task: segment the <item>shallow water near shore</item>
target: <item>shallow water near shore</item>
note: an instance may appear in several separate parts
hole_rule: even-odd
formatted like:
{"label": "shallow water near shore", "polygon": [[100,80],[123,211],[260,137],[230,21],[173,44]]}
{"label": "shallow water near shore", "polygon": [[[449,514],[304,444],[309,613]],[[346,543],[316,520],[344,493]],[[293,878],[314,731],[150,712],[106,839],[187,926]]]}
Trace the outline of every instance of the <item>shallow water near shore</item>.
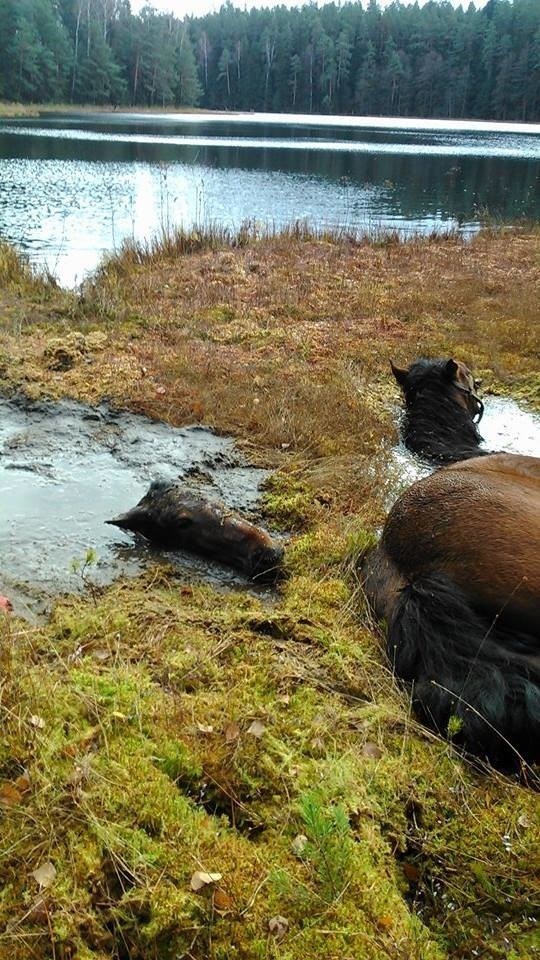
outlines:
{"label": "shallow water near shore", "polygon": [[335,229],[379,235],[381,231],[395,230],[403,237],[453,230],[467,237],[478,231],[487,211],[498,220],[511,223],[540,216],[540,125],[378,118],[252,114],[142,114],[86,111],[0,121],[0,236],[24,250],[36,266],[45,267],[64,285],[75,286],[97,266],[103,254],[118,250],[124,240],[143,241],[156,232],[218,224],[236,231],[246,219],[273,230],[300,219],[316,229]]}
{"label": "shallow water near shore", "polygon": [[[248,465],[231,440],[199,427],[179,429],[132,414],[116,412],[105,405],[93,409],[73,401],[31,403],[25,399],[1,400],[0,405],[0,476],[1,501],[0,548],[1,552],[0,591],[10,598],[17,614],[33,620],[48,611],[58,594],[83,591],[90,584],[104,585],[123,575],[136,575],[154,562],[170,562],[189,580],[203,580],[222,587],[247,584],[241,576],[219,565],[187,553],[156,551],[146,543],[104,522],[139,502],[153,478],[181,479],[188,490],[221,500],[233,509],[248,515],[254,511],[266,471]],[[94,550],[97,558],[81,573],[88,550]]]}

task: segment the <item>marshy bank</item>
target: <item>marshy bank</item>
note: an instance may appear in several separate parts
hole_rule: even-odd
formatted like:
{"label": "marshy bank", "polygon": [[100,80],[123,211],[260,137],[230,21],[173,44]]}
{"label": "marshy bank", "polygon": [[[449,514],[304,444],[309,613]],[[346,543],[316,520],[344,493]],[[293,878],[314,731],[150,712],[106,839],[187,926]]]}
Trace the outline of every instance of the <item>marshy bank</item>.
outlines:
{"label": "marshy bank", "polygon": [[[486,232],[467,244],[455,238],[368,243],[291,231],[279,237],[182,234],[148,250],[130,249],[110,261],[78,295],[34,276],[8,248],[0,248],[0,374],[4,394],[109,406],[156,418],[177,428],[200,423],[235,439],[249,463],[276,470],[263,498],[266,520],[295,534],[286,556],[289,576],[271,606],[240,588],[225,594],[160,565],[133,579],[60,602],[46,624],[36,627],[15,619],[2,620],[0,790],[3,841],[0,950],[13,957],[227,957],[340,958],[534,957],[536,796],[499,776],[481,776],[411,718],[407,698],[397,690],[380,652],[377,630],[354,589],[350,566],[382,520],[396,434],[389,356],[401,363],[420,354],[463,356],[491,391],[513,395],[532,409],[540,404],[537,364],[540,291],[538,231]],[[191,881],[200,872],[213,876],[194,891]]]}

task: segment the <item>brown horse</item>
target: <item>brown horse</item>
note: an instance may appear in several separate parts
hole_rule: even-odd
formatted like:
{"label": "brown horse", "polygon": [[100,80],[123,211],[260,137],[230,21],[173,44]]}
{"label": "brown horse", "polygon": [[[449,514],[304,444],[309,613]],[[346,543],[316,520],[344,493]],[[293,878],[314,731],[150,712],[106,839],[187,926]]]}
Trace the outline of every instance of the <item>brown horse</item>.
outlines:
{"label": "brown horse", "polygon": [[[431,459],[451,464],[412,485],[396,502],[387,519],[380,542],[362,566],[366,594],[376,614],[387,621],[387,651],[398,677],[413,684],[414,704],[422,719],[441,732],[452,732],[465,749],[502,766],[513,765],[519,755],[530,762],[540,760],[540,459],[510,454],[490,454],[480,451],[470,427],[481,410],[474,380],[465,366],[452,361],[419,361],[407,371],[393,370],[406,395],[405,443]],[[429,397],[435,397],[433,415],[429,423]]]}

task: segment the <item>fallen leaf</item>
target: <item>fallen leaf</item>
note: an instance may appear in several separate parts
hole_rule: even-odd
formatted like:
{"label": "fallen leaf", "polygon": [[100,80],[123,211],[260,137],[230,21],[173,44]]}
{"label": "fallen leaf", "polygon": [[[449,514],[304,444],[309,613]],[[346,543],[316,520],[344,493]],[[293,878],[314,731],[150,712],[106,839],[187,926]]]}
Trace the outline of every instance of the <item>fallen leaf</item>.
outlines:
{"label": "fallen leaf", "polygon": [[49,921],[49,903],[44,897],[39,897],[30,908],[25,917],[25,920],[30,923],[37,924],[47,924]]}
{"label": "fallen leaf", "polygon": [[379,917],[376,922],[378,927],[383,930],[389,929],[394,925],[394,921],[391,915],[384,915]]}
{"label": "fallen leaf", "polygon": [[247,733],[258,738],[262,737],[266,729],[266,727],[260,720],[256,720],[251,723],[247,730]]}
{"label": "fallen leaf", "polygon": [[271,934],[277,939],[282,939],[288,931],[289,923],[287,919],[280,915],[276,915],[268,921],[268,928]]}
{"label": "fallen leaf", "polygon": [[156,388],[156,393],[159,395],[164,395],[166,392],[166,388],[162,386],[160,386]]}
{"label": "fallen leaf", "polygon": [[11,602],[6,596],[0,595],[0,610],[6,614],[12,612],[13,606]]}
{"label": "fallen leaf", "polygon": [[215,910],[221,913],[227,912],[233,909],[234,905],[234,902],[232,898],[227,892],[220,888],[217,888],[213,894],[213,905]]}
{"label": "fallen leaf", "polygon": [[525,829],[529,828],[533,826],[533,824],[530,818],[527,814],[521,814],[517,821],[518,825]]}
{"label": "fallen leaf", "polygon": [[221,873],[209,873],[202,871],[196,871],[191,878],[190,886],[193,891],[197,892],[209,885],[216,883],[223,878]]}
{"label": "fallen leaf", "polygon": [[240,727],[238,723],[234,722],[229,722],[225,728],[224,733],[226,742],[230,743],[234,741],[239,738],[240,732]]}
{"label": "fallen leaf", "polygon": [[99,648],[92,651],[93,658],[99,661],[105,661],[111,657],[111,651],[105,648]]}
{"label": "fallen leaf", "polygon": [[41,888],[45,888],[49,887],[53,883],[56,876],[56,870],[53,864],[49,861],[42,864],[31,874]]}
{"label": "fallen leaf", "polygon": [[418,882],[420,879],[420,871],[418,867],[414,864],[410,863],[403,863],[403,871],[407,879],[411,882]]}
{"label": "fallen leaf", "polygon": [[207,725],[199,723],[197,723],[197,728],[200,732],[205,734],[212,733],[214,729],[212,725]]}
{"label": "fallen leaf", "polygon": [[379,759],[383,756],[382,751],[374,742],[367,741],[362,748],[362,756],[367,758],[374,759]]}
{"label": "fallen leaf", "polygon": [[43,729],[45,726],[45,722],[42,718],[37,715],[32,715],[29,719],[29,723],[33,726],[39,729]]}

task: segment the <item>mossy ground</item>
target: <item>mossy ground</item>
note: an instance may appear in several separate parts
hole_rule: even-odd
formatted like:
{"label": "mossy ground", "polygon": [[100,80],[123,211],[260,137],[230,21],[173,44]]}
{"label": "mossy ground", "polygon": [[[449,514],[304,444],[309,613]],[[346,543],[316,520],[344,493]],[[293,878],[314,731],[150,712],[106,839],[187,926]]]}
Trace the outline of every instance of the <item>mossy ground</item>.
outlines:
{"label": "mossy ground", "polygon": [[[384,512],[388,475],[387,450],[395,435],[387,361],[449,353],[468,359],[490,387],[535,399],[540,274],[538,233],[486,233],[467,245],[457,240],[363,243],[290,233],[280,237],[182,236],[155,250],[131,250],[110,262],[79,296],[34,276],[7,247],[0,247],[0,373],[5,391],[111,401],[177,423],[201,421],[236,435],[253,459],[278,468],[264,496],[267,522],[294,533],[287,551],[288,578],[271,598],[183,583],[166,566],[83,599],[62,600],[48,623],[37,627],[3,617],[0,657],[1,958],[74,958],[88,960],[175,958],[375,958],[527,958],[535,956],[537,796],[502,776],[477,772],[411,718],[407,696],[396,687],[381,654],[380,637],[352,577],[354,559],[371,541]],[[222,875],[196,893],[189,884],[196,870]]]}

